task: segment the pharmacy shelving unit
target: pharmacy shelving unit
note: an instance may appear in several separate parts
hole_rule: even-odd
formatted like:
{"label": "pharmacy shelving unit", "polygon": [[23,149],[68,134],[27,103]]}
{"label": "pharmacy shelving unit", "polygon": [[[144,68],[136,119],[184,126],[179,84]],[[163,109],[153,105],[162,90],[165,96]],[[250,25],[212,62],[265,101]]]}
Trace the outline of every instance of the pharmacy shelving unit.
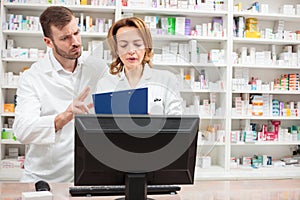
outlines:
{"label": "pharmacy shelving unit", "polygon": [[[194,96],[197,96],[202,106],[204,99],[210,99],[211,94],[216,96],[216,106],[221,110],[217,115],[207,114],[202,114],[200,117],[200,122],[199,127],[200,131],[198,143],[198,163],[200,158],[210,156],[212,166],[208,168],[200,168],[197,163],[196,179],[214,179],[223,178],[226,174],[226,167],[229,153],[226,145],[227,139],[225,132],[229,132],[228,124],[226,119],[228,119],[226,110],[228,100],[227,89],[226,87],[230,76],[226,60],[229,60],[231,44],[229,44],[227,35],[228,25],[228,9],[229,5],[225,0],[224,9],[218,11],[198,10],[163,8],[150,9],[146,8],[138,8],[122,7],[122,12],[125,16],[129,16],[133,15],[145,19],[145,16],[156,16],[157,18],[174,17],[184,17],[190,19],[191,27],[195,27],[196,24],[208,23],[211,22],[214,17],[218,17],[222,18],[225,32],[221,37],[206,36],[200,35],[191,36],[169,35],[168,36],[152,34],[154,42],[154,50],[155,54],[161,54],[163,48],[169,44],[174,42],[179,44],[188,43],[192,40],[196,41],[200,53],[209,53],[211,49],[225,49],[224,61],[220,63],[202,63],[204,61],[183,63],[172,61],[163,62],[164,61],[154,59],[154,68],[167,69],[172,71],[177,74],[182,74],[182,70],[186,75],[191,69],[195,70],[195,80],[199,81],[198,77],[204,69],[206,76],[211,82],[223,81],[224,87],[216,89],[198,89],[192,88],[188,86],[180,90],[182,98],[187,102],[187,106],[193,104]],[[213,139],[207,140],[207,128],[217,126],[224,131],[224,135],[220,136],[214,135]],[[202,140],[201,134],[204,136]]]}
{"label": "pharmacy shelving unit", "polygon": [[[256,154],[271,155],[274,159],[292,155],[292,151],[299,145],[300,141],[286,142],[276,141],[244,143],[246,142],[231,143],[231,130],[241,129],[242,124],[253,122],[258,123],[266,122],[270,120],[279,120],[285,125],[299,125],[300,118],[296,117],[243,116],[232,115],[233,101],[235,97],[262,93],[271,95],[284,101],[300,101],[299,92],[232,90],[232,80],[236,69],[247,69],[250,76],[258,77],[264,82],[268,82],[284,73],[299,73],[300,66],[288,66],[240,63],[234,63],[233,55],[240,47],[255,47],[257,51],[263,51],[270,50],[271,45],[276,45],[276,53],[281,52],[281,48],[286,45],[299,45],[300,41],[289,41],[269,39],[262,39],[236,38],[233,34],[233,17],[240,16],[257,18],[261,28],[272,28],[275,21],[284,19],[287,29],[294,31],[299,29],[300,16],[279,14],[279,9],[284,4],[300,4],[299,0],[284,0],[274,1],[266,0],[262,3],[269,4],[269,14],[235,11],[234,6],[240,1],[245,9],[252,4],[245,0],[241,1],[233,0],[225,0],[222,10],[217,11],[167,8],[151,8],[151,6],[140,8],[121,5],[121,1],[116,1],[116,6],[91,6],[87,5],[69,6],[79,17],[81,12],[94,18],[99,16],[116,20],[124,16],[137,16],[142,18],[146,16],[169,17],[185,17],[191,19],[191,29],[197,24],[209,23],[215,17],[222,17],[224,33],[221,37],[206,36],[160,35],[153,34],[154,48],[155,55],[161,55],[163,48],[173,43],[183,44],[195,40],[200,53],[207,53],[214,49],[224,49],[224,59],[223,63],[198,62],[178,62],[173,60],[165,62],[157,57],[153,61],[155,68],[170,70],[180,76],[193,70],[196,81],[203,70],[210,82],[222,82],[222,88],[212,89],[213,88],[197,89],[185,86],[179,90],[188,107],[193,105],[196,95],[203,106],[203,99],[210,99],[211,95],[216,96],[216,106],[219,110],[214,114],[200,114],[199,135],[204,137],[198,137],[198,157],[196,171],[196,179],[206,180],[213,179],[245,179],[300,178],[300,168],[295,166],[279,167],[262,167],[257,169],[250,167],[231,167],[231,157],[252,156]],[[6,48],[5,39],[15,39],[16,47],[46,49],[43,43],[41,31],[15,31],[3,30],[1,25],[0,30],[1,50]],[[2,1],[1,8],[1,19],[3,23],[8,13],[38,16],[49,4],[8,3]],[[37,59],[22,59],[2,58],[0,66],[0,80],[4,80],[4,72],[10,72],[19,73],[23,67],[28,67]],[[3,104],[12,102],[17,88],[1,82],[0,98],[1,97],[0,105],[3,109]],[[18,180],[22,170],[0,168],[0,180]],[[92,40],[105,40],[106,33],[91,33],[81,32],[84,48]],[[23,145],[10,141],[1,141],[1,161],[7,154],[7,146],[18,146],[25,152]],[[198,161],[204,156],[211,156],[211,167],[200,167]],[[223,135],[216,136],[206,135],[209,128],[216,126],[223,131]],[[14,117],[13,113],[4,113],[1,108],[0,129],[7,122],[7,118]]]}
{"label": "pharmacy shelving unit", "polygon": [[[6,58],[2,56],[1,58],[0,71],[0,98],[1,96],[0,104],[1,108],[0,113],[1,116],[0,121],[0,127],[2,131],[4,124],[7,124],[8,118],[14,118],[14,113],[5,113],[3,107],[5,103],[14,103],[14,96],[15,96],[17,87],[14,85],[8,85],[4,83],[4,74],[7,72],[13,72],[15,75],[22,71],[24,67],[28,67],[38,59],[36,58]],[[1,50],[6,49],[6,39],[13,39],[15,43],[13,47],[30,48],[36,48],[40,50],[46,50],[46,46],[43,42],[43,36],[42,31],[12,30],[5,30],[1,25],[0,29]],[[26,3],[12,3],[3,1],[1,4],[1,24],[5,22],[8,14],[11,14],[27,16],[39,16],[41,12],[52,4]],[[115,20],[115,17],[118,17],[116,6],[96,6],[87,5],[83,6],[67,6],[74,11],[76,17],[80,18],[81,15],[86,16],[88,15],[95,19],[97,17]],[[25,155],[25,146],[15,141],[1,139],[0,142],[0,161],[2,161],[8,156],[8,147],[17,147],[19,150],[19,155]],[[23,169],[14,167],[15,168],[0,166],[0,181],[15,181],[20,179]],[[83,31],[81,34],[84,51],[88,51],[88,42],[94,40],[100,40],[104,41],[106,37],[106,32],[101,33],[87,32]],[[12,129],[4,129],[7,131],[12,131]]]}
{"label": "pharmacy shelving unit", "polygon": [[[284,20],[284,30],[295,32],[300,28],[299,23],[300,15],[282,14],[278,8],[282,8],[284,4],[297,5],[300,1],[278,1],[274,2],[268,1],[260,2],[269,5],[269,10],[267,13],[251,12],[247,11],[247,6],[250,7],[252,5],[246,1],[234,1],[234,5],[241,3],[243,9],[232,11],[233,17],[256,18],[260,31],[269,28],[273,28],[275,23],[280,20]],[[265,141],[243,142],[233,142],[229,141],[230,153],[230,158],[240,158],[244,156],[266,155],[271,156],[273,161],[277,161],[285,157],[289,157],[293,155],[293,151],[300,145],[300,140],[280,140],[278,141]],[[232,60],[232,78],[236,78],[235,70],[246,70],[248,75],[249,80],[253,77],[260,79],[264,83],[270,83],[283,74],[291,74],[300,72],[300,66],[296,64],[279,64],[276,62],[265,64],[259,64],[255,63],[249,64],[249,61],[243,62],[241,60],[235,64]],[[263,178],[267,179],[272,178],[299,178],[300,174],[300,168],[296,165],[289,165],[281,166],[280,164],[275,166],[273,162],[273,166],[255,168],[251,167],[238,166],[234,165],[230,167],[230,177],[245,178]],[[244,38],[232,37],[233,52],[238,52],[241,47],[246,47],[249,53],[249,48],[255,48],[256,52],[268,51],[272,51],[272,45],[275,50],[278,61],[278,56],[284,47],[289,45],[294,47],[300,44],[300,40],[289,40],[262,38]],[[295,117],[289,116],[274,116],[270,113],[264,113],[263,116],[256,116],[244,114],[240,115],[231,114],[230,130],[241,130],[247,124],[253,123],[260,126],[274,120],[280,121],[282,129],[294,125],[299,126],[299,116]],[[269,90],[231,89],[232,105],[235,97],[250,97],[254,95],[266,95],[284,102],[299,102],[299,91]],[[229,107],[233,108],[234,104]]]}

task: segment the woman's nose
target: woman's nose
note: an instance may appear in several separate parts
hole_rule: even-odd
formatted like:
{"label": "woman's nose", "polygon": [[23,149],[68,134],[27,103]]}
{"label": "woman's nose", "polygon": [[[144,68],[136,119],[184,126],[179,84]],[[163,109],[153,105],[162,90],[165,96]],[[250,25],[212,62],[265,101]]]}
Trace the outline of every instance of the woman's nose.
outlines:
{"label": "woman's nose", "polygon": [[132,55],[136,52],[135,51],[134,49],[130,49],[128,52],[128,54]]}
{"label": "woman's nose", "polygon": [[134,44],[129,44],[128,49],[128,53],[133,54],[131,53],[135,53],[136,47],[135,48]]}

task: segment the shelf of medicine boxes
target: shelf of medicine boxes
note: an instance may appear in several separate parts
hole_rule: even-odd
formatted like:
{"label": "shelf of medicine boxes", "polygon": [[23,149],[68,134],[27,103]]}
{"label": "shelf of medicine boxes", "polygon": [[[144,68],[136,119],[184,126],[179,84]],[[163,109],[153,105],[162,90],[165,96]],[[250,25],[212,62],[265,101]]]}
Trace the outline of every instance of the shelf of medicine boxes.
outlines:
{"label": "shelf of medicine boxes", "polygon": [[[262,31],[264,27],[261,26],[262,23],[268,23],[270,24],[265,27],[271,27],[275,24],[271,24],[269,23],[274,23],[276,21],[281,20],[285,21],[285,24],[293,23],[298,23],[300,20],[300,16],[298,15],[288,15],[277,13],[266,14],[260,13],[240,12],[234,12],[232,17],[236,17],[255,18],[257,19],[257,23]],[[296,45],[300,44],[300,40],[291,40],[275,39],[255,38],[242,38],[234,37],[233,39],[233,43],[256,44],[264,44],[285,45]],[[296,27],[292,26],[292,27],[288,27],[294,31]]]}
{"label": "shelf of medicine boxes", "polygon": [[[225,142],[217,140],[218,141],[213,142],[200,139],[199,134],[197,144],[198,145],[197,150],[196,170],[195,171],[195,180],[213,180],[228,179],[225,167],[225,150],[224,150],[226,145]],[[199,161],[200,163],[199,158],[203,156],[206,157],[206,156],[210,156],[211,160],[211,166],[207,167],[204,168],[200,166]]]}
{"label": "shelf of medicine boxes", "polygon": [[[121,10],[121,12],[125,14],[128,13],[135,15],[139,17],[143,18],[142,16],[150,15],[157,16],[177,16],[192,17],[199,20],[199,18],[208,17],[206,18],[221,17],[223,18],[227,17],[227,11],[219,11],[197,10],[182,9],[162,8],[132,8],[124,6],[123,6]],[[227,41],[227,37],[225,36],[220,37],[200,36],[177,35],[157,35],[153,34],[152,36],[155,41],[161,41],[159,40],[168,41],[172,41],[170,40],[179,41],[186,41],[193,40],[209,42],[218,42]],[[226,23],[223,23],[225,27],[226,27]]]}
{"label": "shelf of medicine boxes", "polygon": [[[174,17],[178,16],[191,17],[191,22],[197,19],[205,17],[205,18],[222,17],[224,21],[227,16],[228,11],[218,11],[196,10],[181,9],[159,8],[138,8],[122,7],[121,12],[125,14],[129,13],[130,15],[134,15],[142,18],[147,15],[154,16],[174,16]],[[152,35],[154,43],[157,42],[164,41],[187,42],[191,40],[195,40],[199,42],[214,43],[222,43],[227,42],[226,32],[224,36],[219,37],[201,36],[177,35],[158,35],[154,34]],[[177,68],[182,67],[187,68],[192,67],[211,68],[213,67],[226,69],[227,65],[225,64],[215,64],[209,63],[203,64],[199,63],[195,64],[189,63],[175,63],[153,62],[155,67],[168,67],[168,69],[172,71],[177,70],[169,68]],[[185,90],[180,90],[181,94],[184,93],[210,93],[212,92],[226,94],[225,90],[219,91],[221,90],[195,90],[187,89]],[[226,118],[223,116],[201,116],[201,119],[208,120],[223,120]],[[212,145],[209,143],[202,143],[200,144],[207,145]],[[224,24],[226,28],[226,23],[224,23]]]}
{"label": "shelf of medicine boxes", "polygon": [[[231,156],[238,157],[243,155],[247,156],[262,155],[269,155],[273,157],[273,161],[279,160],[284,157],[288,155],[292,155],[292,149],[296,146],[300,144],[300,141],[255,141],[251,142],[230,142]],[[230,167],[230,176],[237,177],[242,179],[263,178],[299,178],[300,176],[299,172],[300,168],[294,165],[278,166],[271,165],[271,166],[255,168],[248,166],[239,165],[238,167]],[[300,117],[296,117],[268,116],[231,116],[231,120],[242,120],[257,121],[280,120],[284,123],[288,123],[288,121],[299,121]],[[298,95],[300,92],[294,92],[294,93],[282,91],[278,91],[278,94],[289,94]],[[277,91],[270,91],[270,93],[277,94]],[[241,93],[236,91],[235,93]],[[248,92],[252,94],[252,91]],[[246,147],[247,151],[244,151]],[[247,91],[243,93],[248,93]]]}
{"label": "shelf of medicine boxes", "polygon": [[[291,149],[296,146],[300,144],[300,141],[257,141],[253,142],[245,142],[231,143],[230,146],[231,156],[243,155],[247,155],[252,156],[260,154],[268,154],[272,156],[277,160],[287,155],[292,155]],[[240,166],[236,168],[231,166],[230,171],[230,175],[234,177],[243,178],[281,178],[300,178],[299,170],[300,168],[292,165],[281,167],[276,166],[272,165],[274,166],[262,167],[255,169],[249,166]],[[248,68],[249,71],[257,69],[258,70],[273,70],[269,72],[276,74],[275,70],[282,71],[291,70],[296,71],[300,69],[300,66],[283,66],[273,65],[239,64],[233,64],[233,68]],[[274,40],[246,38],[234,38],[233,41],[234,44],[240,43],[247,44],[258,44],[269,45],[273,44],[282,45],[296,45],[300,43],[300,41],[278,40]],[[299,121],[300,117],[264,116],[231,116],[232,122],[238,120],[261,121],[276,120],[280,120],[285,123],[289,123],[289,121]],[[232,91],[232,94],[268,94],[284,96],[288,96],[293,99],[298,96],[292,97],[295,95],[299,95],[300,93],[299,91],[276,91],[278,90],[266,91],[251,90],[245,91]],[[248,151],[244,153],[245,146],[247,146]],[[249,153],[249,150],[253,152],[253,154]]]}
{"label": "shelf of medicine boxes", "polygon": [[[104,15],[108,14],[115,15],[116,7],[114,6],[100,6],[84,5],[74,6],[68,5],[68,9],[69,8],[75,13],[76,17],[79,12],[88,13],[92,13],[95,15],[99,13],[99,14]],[[44,10],[46,8],[55,4],[41,4],[21,3],[17,3],[3,2],[3,7],[7,9],[6,13],[14,12],[14,11],[18,12],[31,11],[36,11],[40,12]],[[40,31],[24,31],[16,30],[18,31],[12,30],[4,30],[2,31],[3,35],[18,36],[42,36],[42,32]],[[90,32],[82,32],[81,35],[84,38],[106,38],[107,34],[108,33]]]}
{"label": "shelf of medicine boxes", "polygon": [[[12,167],[14,168],[8,168],[0,166],[0,180],[3,181],[19,181],[22,175],[23,171],[23,169],[21,168]],[[2,152],[1,154],[2,158],[1,160],[6,160],[4,159],[3,158],[4,154],[2,153],[5,152],[5,146],[8,145],[22,145],[21,143],[12,139],[1,139],[0,142],[1,148],[0,152]],[[5,129],[8,131],[12,131],[12,129]],[[2,116],[6,116],[8,115],[2,114]]]}
{"label": "shelf of medicine boxes", "polygon": [[[231,150],[231,157],[237,157],[239,158],[243,156],[249,156],[251,157],[255,155],[265,155],[272,156],[273,165],[259,167],[243,166],[244,165],[232,166],[230,168],[230,175],[233,177],[243,179],[255,179],[260,178],[258,179],[283,178],[299,178],[300,176],[298,165],[278,165],[280,159],[288,155],[292,155],[292,151],[295,146],[299,145],[300,141],[292,141],[288,142],[282,141],[259,141],[255,142],[240,142],[234,143],[233,141],[230,145]],[[277,162],[277,164],[274,163]]]}

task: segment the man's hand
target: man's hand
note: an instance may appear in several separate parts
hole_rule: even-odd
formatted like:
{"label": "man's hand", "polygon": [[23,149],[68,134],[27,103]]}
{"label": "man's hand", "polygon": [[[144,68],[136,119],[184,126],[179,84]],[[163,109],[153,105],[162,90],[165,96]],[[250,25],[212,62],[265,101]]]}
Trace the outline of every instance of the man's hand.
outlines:
{"label": "man's hand", "polygon": [[73,119],[75,114],[85,114],[89,113],[89,109],[93,107],[93,103],[89,103],[87,106],[84,102],[84,101],[89,94],[90,90],[90,88],[88,85],[79,95],[78,97],[73,100],[73,101],[64,112],[59,114],[55,117],[55,122],[54,120],[55,126],[55,131],[61,130],[63,126]]}
{"label": "man's hand", "polygon": [[85,114],[89,113],[89,109],[92,108],[93,104],[91,103],[87,105],[85,105],[84,101],[89,94],[90,90],[90,88],[88,85],[79,95],[78,97],[74,99],[72,105],[71,103],[65,112],[69,112],[73,114]]}

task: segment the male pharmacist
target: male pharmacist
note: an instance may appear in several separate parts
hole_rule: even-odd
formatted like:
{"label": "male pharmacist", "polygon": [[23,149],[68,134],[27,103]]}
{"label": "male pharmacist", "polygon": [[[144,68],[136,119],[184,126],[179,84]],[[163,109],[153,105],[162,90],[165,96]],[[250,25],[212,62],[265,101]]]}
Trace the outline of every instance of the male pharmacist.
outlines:
{"label": "male pharmacist", "polygon": [[17,104],[15,112],[15,121],[13,127],[18,141],[28,145],[24,163],[25,170],[20,182],[35,182],[39,180],[44,180],[50,182],[73,182],[73,176],[74,124],[74,114],[89,113],[92,103],[91,94],[95,91],[95,87],[98,79],[104,74],[106,65],[103,61],[91,56],[84,60],[82,53],[81,37],[77,22],[72,11],[65,7],[59,6],[48,7],[40,16],[40,21],[44,35],[44,41],[46,45],[50,49],[44,58],[33,64],[30,69],[24,72],[20,79],[19,86],[17,90]]}

